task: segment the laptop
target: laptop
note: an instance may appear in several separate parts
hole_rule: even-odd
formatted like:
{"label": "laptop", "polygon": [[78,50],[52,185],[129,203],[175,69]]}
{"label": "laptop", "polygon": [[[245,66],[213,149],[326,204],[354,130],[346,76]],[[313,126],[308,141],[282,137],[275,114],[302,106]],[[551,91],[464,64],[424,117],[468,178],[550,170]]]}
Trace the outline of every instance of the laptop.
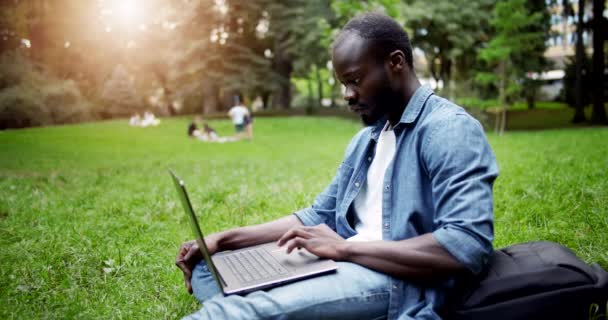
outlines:
{"label": "laptop", "polygon": [[337,270],[337,264],[332,260],[320,258],[304,249],[294,251],[290,254],[286,254],[286,248],[281,248],[277,246],[276,242],[272,242],[231,251],[223,251],[210,255],[207,247],[197,218],[195,214],[183,181],[173,171],[169,170],[192,229],[209,270],[224,295],[239,294],[244,294],[254,291],[273,287],[303,279],[328,273]]}

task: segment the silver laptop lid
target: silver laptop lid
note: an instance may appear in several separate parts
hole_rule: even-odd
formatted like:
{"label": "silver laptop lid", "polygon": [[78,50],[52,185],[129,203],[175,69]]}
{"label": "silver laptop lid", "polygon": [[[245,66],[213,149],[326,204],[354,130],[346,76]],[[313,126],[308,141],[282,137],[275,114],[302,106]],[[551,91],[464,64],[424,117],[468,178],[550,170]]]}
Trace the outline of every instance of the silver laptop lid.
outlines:
{"label": "silver laptop lid", "polygon": [[225,286],[214,265],[211,256],[204,240],[204,236],[201,230],[190,201],[183,180],[176,175],[170,168],[168,171],[172,177],[183,207],[186,214],[189,218],[191,227],[194,234],[200,250],[205,260],[207,267],[217,282],[219,287],[222,288]]}

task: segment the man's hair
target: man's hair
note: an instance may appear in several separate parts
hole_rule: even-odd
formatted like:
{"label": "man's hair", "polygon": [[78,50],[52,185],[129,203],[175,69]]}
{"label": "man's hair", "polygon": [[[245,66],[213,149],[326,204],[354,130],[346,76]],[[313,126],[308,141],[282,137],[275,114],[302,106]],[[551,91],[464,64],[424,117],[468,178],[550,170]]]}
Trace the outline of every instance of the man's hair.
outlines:
{"label": "man's hair", "polygon": [[344,38],[348,34],[353,32],[370,43],[374,48],[374,57],[380,61],[384,61],[389,54],[396,50],[400,50],[404,53],[406,62],[413,69],[413,62],[412,49],[407,32],[394,20],[388,16],[378,13],[372,12],[362,14],[353,18],[343,27],[332,45],[332,49],[336,47]]}

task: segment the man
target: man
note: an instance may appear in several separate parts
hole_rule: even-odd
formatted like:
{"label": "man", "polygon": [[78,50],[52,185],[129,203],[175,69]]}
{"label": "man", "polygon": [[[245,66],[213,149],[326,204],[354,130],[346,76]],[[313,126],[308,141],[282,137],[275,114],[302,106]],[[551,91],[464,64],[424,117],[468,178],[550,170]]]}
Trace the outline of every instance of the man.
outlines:
{"label": "man", "polygon": [[441,307],[445,294],[459,274],[480,272],[492,250],[493,230],[492,185],[498,174],[495,158],[479,123],[458,106],[433,94],[432,90],[421,86],[414,72],[411,46],[406,32],[394,20],[381,14],[369,13],[355,18],[348,22],[332,45],[332,59],[337,77],[345,87],[344,96],[352,111],[356,112],[367,126],[353,138],[346,150],[345,158],[329,186],[316,198],[312,206],[272,222],[217,233],[206,238],[212,251],[234,249],[275,240],[289,251],[302,247],[318,256],[338,260],[338,272],[243,296],[222,296],[201,260],[195,242],[183,243],[175,263],[184,271],[186,286],[203,304],[203,308],[190,317],[197,319],[254,319],[258,318],[325,319],[439,319],[437,309]]}
{"label": "man", "polygon": [[248,120],[250,116],[249,110],[239,101],[237,101],[237,104],[231,108],[229,110],[228,114],[234,124],[237,135],[242,135],[243,131],[247,125]]}

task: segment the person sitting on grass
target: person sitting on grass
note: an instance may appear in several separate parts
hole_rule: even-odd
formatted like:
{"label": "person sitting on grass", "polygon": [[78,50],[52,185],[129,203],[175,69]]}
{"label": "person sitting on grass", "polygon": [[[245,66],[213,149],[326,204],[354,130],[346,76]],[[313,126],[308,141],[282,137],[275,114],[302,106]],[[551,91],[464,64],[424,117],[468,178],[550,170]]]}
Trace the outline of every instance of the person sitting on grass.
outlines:
{"label": "person sitting on grass", "polygon": [[[189,137],[199,139],[197,140],[208,142],[217,142],[221,143],[228,142],[233,142],[237,140],[232,137],[220,137],[217,133],[213,128],[209,126],[207,122],[202,120],[203,119],[199,117],[197,117],[189,124],[187,132]],[[199,122],[203,122],[203,130],[198,129],[197,123],[201,123]]]}
{"label": "person sitting on grass", "polygon": [[337,272],[247,294],[223,296],[203,260],[196,241],[185,242],[179,249],[175,264],[183,271],[186,289],[202,303],[202,308],[186,319],[441,319],[439,312],[447,292],[455,285],[455,276],[481,272],[493,250],[493,183],[498,175],[496,160],[481,125],[462,108],[436,95],[429,87],[421,86],[414,70],[411,45],[406,31],[390,17],[376,13],[367,13],[352,19],[343,27],[332,45],[332,61],[337,79],[345,86],[344,97],[352,111],[359,115],[366,127],[357,133],[346,148],[344,159],[328,187],[316,198],[311,206],[271,222],[228,230],[207,236],[205,240],[211,253],[275,241],[289,252],[302,248],[320,257],[337,260]]}

